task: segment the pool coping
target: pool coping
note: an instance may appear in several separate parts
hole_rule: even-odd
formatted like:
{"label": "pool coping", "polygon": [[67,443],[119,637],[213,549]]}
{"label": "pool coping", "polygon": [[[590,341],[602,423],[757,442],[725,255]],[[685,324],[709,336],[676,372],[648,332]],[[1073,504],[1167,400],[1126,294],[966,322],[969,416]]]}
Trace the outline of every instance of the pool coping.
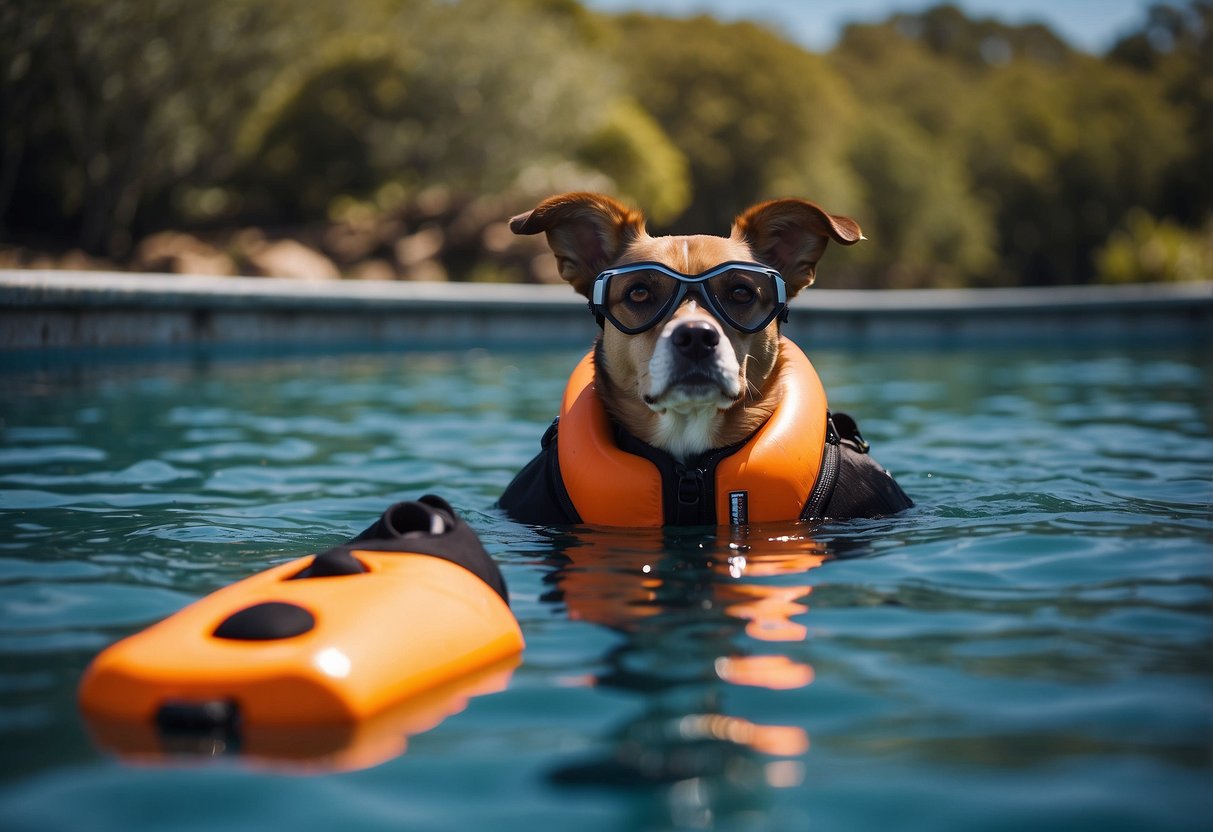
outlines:
{"label": "pool coping", "polygon": [[[477,283],[338,281],[136,273],[0,270],[0,350],[188,345],[457,344],[463,345],[585,343],[597,331],[583,300],[566,286]],[[1013,342],[1028,339],[1121,338],[1206,339],[1213,328],[1213,281],[1194,283],[972,289],[868,290],[811,289],[794,302],[787,334],[823,342],[950,345]]]}

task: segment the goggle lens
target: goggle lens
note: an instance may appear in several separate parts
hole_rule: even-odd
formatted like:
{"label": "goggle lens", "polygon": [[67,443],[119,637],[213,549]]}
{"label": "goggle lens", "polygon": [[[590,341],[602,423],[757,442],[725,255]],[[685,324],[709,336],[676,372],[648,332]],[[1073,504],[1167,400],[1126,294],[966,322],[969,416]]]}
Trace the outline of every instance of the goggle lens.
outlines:
{"label": "goggle lens", "polygon": [[776,280],[773,276],[741,269],[732,269],[706,281],[705,287],[727,321],[739,329],[746,330],[759,328],[770,321],[778,301]]}
{"label": "goggle lens", "polygon": [[697,276],[683,275],[658,264],[634,264],[606,271],[599,275],[595,288],[593,307],[622,331],[633,334],[649,329],[665,318],[690,290],[702,296],[706,306],[727,324],[741,331],[753,332],[766,327],[786,306],[786,291],[781,277],[773,270],[757,264],[726,264]]}
{"label": "goggle lens", "polygon": [[656,271],[647,269],[620,274],[607,279],[605,312],[609,318],[623,329],[643,330],[653,325],[663,316],[678,290],[679,283]]}

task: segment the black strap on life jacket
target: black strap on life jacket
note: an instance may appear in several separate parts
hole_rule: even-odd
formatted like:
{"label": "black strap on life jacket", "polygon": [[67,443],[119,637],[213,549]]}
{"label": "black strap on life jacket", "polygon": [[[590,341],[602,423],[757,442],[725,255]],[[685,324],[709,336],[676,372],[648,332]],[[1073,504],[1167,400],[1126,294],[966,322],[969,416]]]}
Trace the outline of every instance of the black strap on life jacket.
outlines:
{"label": "black strap on life jacket", "polygon": [[845,441],[861,454],[867,454],[870,447],[869,443],[864,439],[855,420],[846,413],[827,413],[827,436],[817,480],[800,516],[801,521],[816,521],[825,519],[825,509],[829,504],[837,485],[841,464],[841,444]]}
{"label": "black strap on life jacket", "polygon": [[555,501],[559,510],[565,514],[568,522],[576,524],[581,522],[581,518],[565,485],[559,468],[559,454],[557,446],[560,416],[557,416],[550,425],[541,439],[541,447],[547,458],[548,473],[548,480],[551,484],[551,496]]}
{"label": "black strap on life jacket", "polygon": [[867,454],[870,449],[869,443],[864,439],[860,431],[856,420],[846,413],[829,414],[833,429],[841,441],[849,441],[860,454]]}

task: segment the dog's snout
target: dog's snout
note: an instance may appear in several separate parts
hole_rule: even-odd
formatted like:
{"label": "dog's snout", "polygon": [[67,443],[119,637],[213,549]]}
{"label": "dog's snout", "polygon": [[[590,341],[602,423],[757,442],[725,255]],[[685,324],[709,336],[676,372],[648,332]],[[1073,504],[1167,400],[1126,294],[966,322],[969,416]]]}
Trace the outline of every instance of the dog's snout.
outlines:
{"label": "dog's snout", "polygon": [[718,329],[705,321],[688,321],[678,325],[671,335],[672,343],[681,354],[690,359],[696,360],[705,358],[713,353],[720,341],[720,333]]}

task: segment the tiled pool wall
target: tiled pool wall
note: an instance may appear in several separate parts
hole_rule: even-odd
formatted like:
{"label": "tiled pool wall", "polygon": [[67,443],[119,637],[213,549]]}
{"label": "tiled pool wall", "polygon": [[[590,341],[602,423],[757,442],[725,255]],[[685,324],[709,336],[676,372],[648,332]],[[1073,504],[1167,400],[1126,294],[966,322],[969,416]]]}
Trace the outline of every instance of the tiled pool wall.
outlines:
{"label": "tiled pool wall", "polygon": [[[0,270],[0,350],[85,349],[112,347],[223,346],[321,347],[382,345],[539,346],[586,343],[597,331],[583,299],[566,286],[410,282],[318,281],[278,278],[237,278],[119,273]],[[795,298],[785,333],[802,342],[886,347],[904,345],[936,347],[1085,341],[1206,340],[1213,329],[1213,283],[1200,283],[998,289],[854,291],[813,288]]]}

